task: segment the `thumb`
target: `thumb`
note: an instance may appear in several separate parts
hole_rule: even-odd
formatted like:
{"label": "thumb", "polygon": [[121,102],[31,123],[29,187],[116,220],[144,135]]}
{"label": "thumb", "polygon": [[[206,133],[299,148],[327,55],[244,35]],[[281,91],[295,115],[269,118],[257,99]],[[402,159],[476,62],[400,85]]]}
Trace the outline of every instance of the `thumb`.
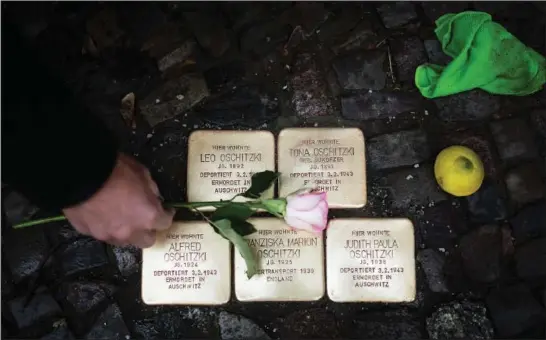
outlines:
{"label": "thumb", "polygon": [[159,214],[159,215],[155,223],[155,229],[158,230],[166,230],[170,228],[173,222],[173,219],[175,214],[175,210],[172,208],[168,208],[163,210],[163,213]]}

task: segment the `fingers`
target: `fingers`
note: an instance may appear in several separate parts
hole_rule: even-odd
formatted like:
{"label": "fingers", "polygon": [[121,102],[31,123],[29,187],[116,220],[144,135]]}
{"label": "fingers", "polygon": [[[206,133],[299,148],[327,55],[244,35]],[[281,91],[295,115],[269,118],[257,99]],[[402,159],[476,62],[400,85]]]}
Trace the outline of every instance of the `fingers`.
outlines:
{"label": "fingers", "polygon": [[164,209],[159,215],[154,224],[154,229],[159,231],[164,230],[166,230],[171,227],[175,213],[175,210],[171,208],[167,208],[169,209]]}
{"label": "fingers", "polygon": [[132,239],[130,243],[139,248],[148,248],[154,245],[154,244],[156,240],[156,232],[154,231],[143,231],[136,233],[132,238]]}

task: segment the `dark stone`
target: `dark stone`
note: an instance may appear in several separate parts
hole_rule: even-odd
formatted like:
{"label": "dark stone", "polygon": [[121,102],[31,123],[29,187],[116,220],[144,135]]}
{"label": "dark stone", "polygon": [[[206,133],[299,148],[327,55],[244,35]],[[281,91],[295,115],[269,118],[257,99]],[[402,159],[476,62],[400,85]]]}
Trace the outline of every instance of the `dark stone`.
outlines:
{"label": "dark stone", "polygon": [[29,220],[33,215],[37,213],[39,209],[35,206],[28,200],[22,195],[17,192],[13,191],[2,197],[2,202],[3,206],[8,222],[10,226]]}
{"label": "dark stone", "polygon": [[[147,32],[149,35],[142,44],[141,50],[147,53],[150,57],[154,58],[158,61],[177,50],[189,41],[194,41],[191,36],[180,31],[179,26],[175,23],[167,22],[162,25],[155,27],[151,32]],[[163,64],[168,64],[165,62],[169,59],[183,62],[179,56],[181,55],[176,52],[171,57],[163,61]],[[137,26],[142,26],[142,24],[138,22]]]}
{"label": "dark stone", "polygon": [[421,107],[422,101],[420,97],[414,93],[394,92],[383,92],[369,91],[360,94],[341,98],[342,114],[346,119],[362,120],[383,119],[397,116],[402,113],[417,110]]}
{"label": "dark stone", "polygon": [[61,324],[55,327],[55,325],[53,331],[47,335],[39,339],[44,340],[73,340],[75,339],[73,335],[69,329],[68,328],[65,322],[62,322]]}
{"label": "dark stone", "polygon": [[100,316],[91,329],[84,338],[85,339],[93,340],[98,339],[129,339],[130,335],[122,316],[118,306],[114,304],[108,307]]}
{"label": "dark stone", "polygon": [[174,117],[179,114],[183,113],[197,104],[203,99],[209,95],[209,92],[205,80],[201,74],[193,73],[195,74],[186,74],[176,79],[170,80],[163,84],[151,93],[139,103],[140,112],[149,124],[153,127],[158,124]]}
{"label": "dark stone", "polygon": [[539,165],[535,163],[526,163],[508,171],[505,179],[507,188],[511,199],[518,207],[538,200],[544,197],[544,190],[545,186],[541,169]]}
{"label": "dark stone", "polygon": [[335,338],[339,338],[339,333],[337,324],[333,313],[320,309],[313,309],[311,310],[303,310],[292,313],[283,318],[280,322],[281,326],[280,331],[280,338],[326,338],[330,339]]}
{"label": "dark stone", "polygon": [[165,72],[175,66],[183,64],[185,62],[189,62],[189,58],[194,52],[196,43],[192,40],[187,40],[178,47],[172,51],[160,58],[157,62],[158,68],[161,72]]}
{"label": "dark stone", "polygon": [[442,49],[441,43],[437,40],[424,40],[424,44],[428,57],[429,61],[433,64],[443,65],[447,65],[452,59],[452,58],[445,54]]}
{"label": "dark stone", "polygon": [[515,256],[516,262],[516,269],[519,277],[530,280],[539,280],[546,283],[546,265],[544,265],[546,260],[546,238],[539,239],[533,240],[516,248]]}
{"label": "dark stone", "polygon": [[337,54],[351,51],[359,49],[365,49],[369,50],[375,48],[377,45],[377,41],[378,37],[371,26],[370,21],[366,20],[362,20],[349,34],[349,35],[338,41],[332,48],[333,52]]}
{"label": "dark stone", "polygon": [[50,247],[43,228],[37,227],[30,227],[11,231],[8,239],[3,241],[3,256],[15,282],[19,282],[34,275],[48,255]]}
{"label": "dark stone", "polygon": [[501,158],[505,161],[518,161],[526,159],[530,159],[539,156],[534,143],[532,130],[524,120],[519,118],[514,118],[506,120],[494,122],[490,124],[491,129]]}
{"label": "dark stone", "polygon": [[500,102],[499,97],[487,93],[481,90],[473,90],[438,98],[433,100],[438,108],[438,114],[441,119],[447,122],[460,122],[484,120],[488,118],[494,113],[500,109]]}
{"label": "dark stone", "polygon": [[437,293],[445,293],[449,291],[446,285],[445,278],[443,272],[443,268],[445,263],[445,259],[444,255],[439,252],[432,249],[425,249],[420,251],[416,259],[421,263],[421,265],[426,276],[428,285],[431,291]]}
{"label": "dark stone", "polygon": [[546,202],[543,201],[524,208],[510,220],[515,240],[519,244],[523,243],[533,238],[546,237]]}
{"label": "dark stone", "polygon": [[241,36],[240,40],[241,50],[244,52],[250,52],[256,55],[263,55],[275,49],[275,47],[286,42],[290,36],[293,30],[290,26],[280,23],[276,20],[268,21],[258,23],[248,28]]}
{"label": "dark stone", "polygon": [[127,277],[137,272],[138,272],[140,264],[140,250],[133,246],[128,246],[124,247],[112,247],[112,250],[115,256],[118,269],[122,276]]}
{"label": "dark stone", "polygon": [[211,55],[218,58],[226,52],[230,46],[230,40],[225,25],[224,19],[221,13],[215,10],[202,11],[184,12],[184,17],[196,37],[197,40],[202,47],[211,53]]}
{"label": "dark stone", "polygon": [[403,25],[418,17],[415,11],[414,6],[411,2],[399,1],[401,2],[393,2],[384,4],[378,7],[377,9],[386,28],[395,28]]}
{"label": "dark stone", "polygon": [[225,340],[246,339],[270,339],[266,332],[252,321],[244,317],[226,312],[220,312],[218,323],[219,323],[221,339]]}
{"label": "dark stone", "polygon": [[38,325],[50,325],[55,319],[61,315],[61,310],[59,306],[52,296],[45,291],[45,289],[39,288],[37,293],[33,296],[25,308],[26,296],[24,296],[8,302],[9,309],[14,319],[15,323],[20,330],[32,328],[43,328]]}
{"label": "dark stone", "polygon": [[319,70],[311,54],[299,54],[294,68],[296,73],[290,78],[289,87],[293,92],[291,100],[291,105],[297,116],[304,118],[331,115],[334,111],[333,104],[326,94],[327,90],[327,84],[323,75]]}
{"label": "dark stone", "polygon": [[514,337],[523,333],[534,327],[539,327],[544,325],[544,310],[536,300],[527,286],[521,284],[516,286],[506,287],[502,287],[493,291],[487,296],[486,303],[499,337]]}
{"label": "dark stone", "polygon": [[232,88],[244,78],[246,70],[244,64],[240,62],[231,62],[233,63],[226,64],[209,69],[204,72],[204,76],[206,80],[208,87],[212,93],[221,91],[225,89]]}
{"label": "dark stone", "polygon": [[208,308],[198,307],[178,307],[176,311],[164,313],[154,312],[155,316],[135,321],[133,325],[133,331],[138,338],[149,339],[177,339],[183,334],[185,338],[218,338],[219,330],[217,313]]}
{"label": "dark stone", "polygon": [[487,317],[486,307],[481,304],[465,300],[460,302],[456,301],[441,306],[433,312],[431,316],[426,319],[426,326],[430,339],[491,339],[495,335],[490,321]]}
{"label": "dark stone", "polygon": [[108,266],[109,262],[105,250],[105,245],[95,240],[81,239],[70,244],[63,252],[59,254],[59,263],[61,271],[64,276],[68,276],[77,275],[88,271],[97,269]]}
{"label": "dark stone", "polygon": [[546,110],[533,110],[530,115],[533,127],[537,130],[544,140],[546,145]]}
{"label": "dark stone", "polygon": [[117,12],[112,8],[105,8],[88,19],[86,23],[86,28],[87,32],[92,38],[97,50],[101,51],[116,44],[123,35],[125,33],[118,27],[117,16]]}
{"label": "dark stone", "polygon": [[346,3],[338,9],[340,10],[332,11],[328,19],[320,28],[317,32],[318,39],[325,42],[339,36],[345,36],[345,33],[353,30],[361,20],[362,16],[359,10]]}
{"label": "dark stone", "polygon": [[370,165],[376,169],[385,169],[412,165],[420,163],[428,159],[430,155],[426,133],[421,130],[413,130],[409,131],[403,131],[379,136],[370,139],[367,144]]}
{"label": "dark stone", "polygon": [[235,90],[216,97],[215,100],[209,102],[196,111],[196,115],[202,120],[215,126],[228,127],[236,129],[245,128],[257,128],[272,121],[278,117],[280,113],[277,101],[272,96],[263,93],[259,93],[255,87],[244,86],[246,87],[237,87]]}
{"label": "dark stone", "polygon": [[297,24],[301,25],[305,31],[309,34],[313,33],[320,25],[322,23],[328,18],[329,14],[325,9],[323,3],[310,3],[300,2],[295,4],[294,9],[297,10]]}
{"label": "dark stone", "polygon": [[423,208],[422,217],[418,218],[417,223],[424,245],[428,248],[432,248],[450,250],[454,245],[458,237],[467,231],[466,212],[461,205],[447,201]]}
{"label": "dark stone", "polygon": [[471,221],[479,223],[489,223],[505,219],[507,215],[507,210],[505,201],[501,190],[498,185],[489,180],[485,180],[477,192],[467,197],[466,198]]}
{"label": "dark stone", "polygon": [[414,81],[415,77],[415,71],[418,66],[427,62],[427,58],[423,42],[417,37],[402,37],[391,41],[390,43],[394,61],[397,72],[397,79],[401,81]]}
{"label": "dark stone", "polygon": [[469,278],[478,282],[488,283],[496,281],[500,277],[502,268],[503,242],[503,236],[499,227],[495,225],[486,225],[474,230],[463,236],[459,243],[459,248],[465,272]]}
{"label": "dark stone", "polygon": [[430,19],[431,22],[436,23],[434,22],[444,14],[453,13],[458,13],[463,11],[468,8],[468,3],[464,2],[432,2],[427,1],[421,2],[421,6],[422,6],[426,16]]}
{"label": "dark stone", "polygon": [[447,195],[439,189],[434,176],[432,167],[427,165],[416,168],[401,170],[386,176],[386,181],[392,200],[392,206],[395,208],[407,208],[411,205],[424,205],[433,204],[447,199]]}
{"label": "dark stone", "polygon": [[351,338],[368,339],[423,339],[420,322],[414,317],[405,311],[400,310],[398,311],[376,312],[361,314],[353,320],[351,330],[355,334],[351,334]]}
{"label": "dark stone", "polygon": [[376,51],[353,53],[339,58],[334,61],[333,67],[337,74],[339,82],[343,89],[348,90],[358,90],[363,89],[380,90],[385,87],[386,75],[383,70],[383,66],[386,56],[384,52],[376,50]]}
{"label": "dark stone", "polygon": [[66,283],[61,286],[61,298],[65,300],[71,308],[73,312],[81,314],[79,317],[84,316],[91,311],[99,307],[106,302],[113,296],[115,289],[112,285],[103,284],[78,282],[73,282],[69,283]]}
{"label": "dark stone", "polygon": [[117,12],[117,16],[119,20],[119,25],[130,35],[131,39],[137,42],[145,42],[153,33],[158,28],[167,23],[167,18],[161,9],[158,3],[152,3],[140,2],[134,4],[129,12],[122,10]]}

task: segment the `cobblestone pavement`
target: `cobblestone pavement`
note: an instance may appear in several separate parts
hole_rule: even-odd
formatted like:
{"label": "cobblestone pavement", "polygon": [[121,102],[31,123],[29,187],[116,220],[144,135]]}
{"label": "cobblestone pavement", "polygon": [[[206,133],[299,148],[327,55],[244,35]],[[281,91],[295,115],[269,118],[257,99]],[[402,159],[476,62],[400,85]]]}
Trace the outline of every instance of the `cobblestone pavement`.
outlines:
{"label": "cobblestone pavement", "polygon": [[[367,139],[369,202],[364,209],[331,212],[333,216],[408,216],[416,226],[418,270],[417,300],[406,304],[335,304],[326,298],[314,303],[238,303],[234,298],[223,307],[149,307],[140,300],[140,252],[131,248],[116,248],[79,236],[66,223],[15,231],[3,227],[2,272],[2,334],[10,338],[72,339],[187,338],[211,337],[224,339],[310,337],[315,338],[437,338],[544,337],[545,312],[546,246],[546,92],[524,97],[494,96],[478,90],[434,100],[423,100],[412,82],[415,69],[422,62],[448,63],[433,32],[433,21],[443,14],[471,8],[488,12],[526,44],[545,54],[546,7],[541,3],[482,2],[416,3],[198,3],[68,3],[2,4],[19,22],[22,30],[40,49],[50,63],[120,137],[124,149],[149,166],[167,200],[185,200],[187,136],[195,129],[279,130],[286,127],[359,127]],[[431,166],[439,149],[456,143],[469,146],[480,154],[486,166],[486,182],[477,194],[459,200],[440,192],[434,181]],[[9,188],[2,188],[7,221],[48,214],[35,209]],[[120,100],[133,91],[137,101],[136,127],[126,124],[120,114]]]}

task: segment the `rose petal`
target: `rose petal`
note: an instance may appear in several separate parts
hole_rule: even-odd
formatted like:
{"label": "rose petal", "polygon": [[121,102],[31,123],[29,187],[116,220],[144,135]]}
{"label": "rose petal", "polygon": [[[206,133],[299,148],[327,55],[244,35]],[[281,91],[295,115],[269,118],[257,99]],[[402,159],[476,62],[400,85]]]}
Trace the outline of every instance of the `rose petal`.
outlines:
{"label": "rose petal", "polygon": [[313,225],[321,226],[324,225],[325,221],[323,212],[318,209],[314,209],[309,211],[295,211],[288,208],[287,209],[287,216],[295,217],[306,222],[307,223]]}
{"label": "rose petal", "polygon": [[285,218],[286,223],[291,227],[295,229],[302,230],[309,230],[309,231],[313,230],[313,226],[310,224],[294,216],[291,216],[287,214]]}
{"label": "rose petal", "polygon": [[310,210],[314,208],[321,200],[325,200],[326,196],[326,193],[322,192],[320,193],[313,193],[305,194],[287,198],[287,205],[294,209],[301,211]]}

